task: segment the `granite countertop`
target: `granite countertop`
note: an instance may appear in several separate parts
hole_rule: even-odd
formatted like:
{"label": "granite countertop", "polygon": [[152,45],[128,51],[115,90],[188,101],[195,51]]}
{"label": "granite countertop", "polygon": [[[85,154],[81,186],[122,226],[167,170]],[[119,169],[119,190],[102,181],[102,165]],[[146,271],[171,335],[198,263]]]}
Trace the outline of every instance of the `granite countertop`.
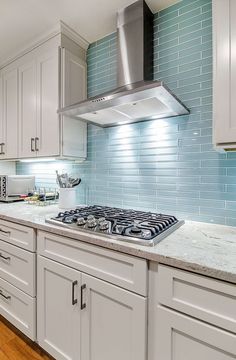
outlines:
{"label": "granite countertop", "polygon": [[58,206],[54,205],[42,207],[21,203],[3,204],[0,204],[0,219],[14,222],[78,240],[97,245],[114,250],[146,259],[155,261],[191,271],[208,276],[234,283],[236,284],[236,228],[227,226],[188,221],[184,225],[153,247],[144,246],[132,244],[126,242],[109,239],[101,235],[90,234],[79,231],[64,228],[45,223],[45,219],[54,216],[59,212]]}

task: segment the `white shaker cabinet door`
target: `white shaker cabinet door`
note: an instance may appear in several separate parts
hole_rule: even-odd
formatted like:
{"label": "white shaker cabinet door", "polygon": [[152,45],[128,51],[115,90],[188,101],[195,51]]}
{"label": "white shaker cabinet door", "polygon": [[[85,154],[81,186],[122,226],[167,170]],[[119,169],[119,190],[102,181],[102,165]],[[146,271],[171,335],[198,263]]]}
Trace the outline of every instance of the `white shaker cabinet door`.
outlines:
{"label": "white shaker cabinet door", "polygon": [[[2,71],[0,71],[0,143],[4,142],[3,141],[3,84]],[[0,147],[0,151],[1,153],[1,149]]]}
{"label": "white shaker cabinet door", "polygon": [[84,286],[82,293],[81,328],[82,329],[81,338],[81,360],[147,360],[146,347],[146,332],[147,328],[146,309],[146,298],[132,293],[90,276],[82,274],[82,287]]}
{"label": "white shaker cabinet door", "polygon": [[0,159],[12,159],[17,158],[18,152],[18,88],[18,72],[16,67],[10,65],[2,70],[2,76],[2,123],[1,132],[2,130],[0,145]]}
{"label": "white shaker cabinet door", "polygon": [[86,62],[81,59],[68,50],[62,47],[62,80],[63,84],[62,91],[62,97],[61,101],[63,106],[67,106],[72,105],[78,102],[86,99],[87,95],[87,67]]}
{"label": "white shaker cabinet door", "polygon": [[42,257],[38,256],[38,274],[37,319],[37,332],[39,345],[43,348],[50,354],[58,360],[80,360],[80,283],[81,273],[68,267]]}
{"label": "white shaker cabinet door", "polygon": [[236,335],[225,331],[202,322],[165,308],[158,306],[156,313],[156,330],[154,344],[155,350],[150,360],[232,360],[236,360]]}
{"label": "white shaker cabinet door", "polygon": [[231,147],[236,147],[236,63],[236,0],[213,0],[213,39],[214,51],[213,55],[214,61],[213,101],[213,132],[214,138],[213,140],[215,144],[227,148],[227,143]]}
{"label": "white shaker cabinet door", "polygon": [[58,50],[55,46],[52,50],[40,51],[37,57],[37,129],[36,146],[37,156],[41,157],[48,156],[55,156],[59,155],[59,117],[57,113],[59,96],[58,65],[59,62],[58,57]]}
{"label": "white shaker cabinet door", "polygon": [[[86,99],[87,97],[87,63],[66,49],[62,47],[61,70],[62,80],[61,93],[61,107],[69,106]],[[86,158],[87,154],[87,125],[85,122],[75,119],[66,117],[62,117],[62,133],[63,137],[62,152],[62,156]]]}
{"label": "white shaker cabinet door", "polygon": [[19,68],[19,157],[32,157],[36,156],[36,151],[35,142],[37,123],[37,105],[36,74],[36,63],[34,57],[33,59],[31,55],[22,57],[22,64]]}

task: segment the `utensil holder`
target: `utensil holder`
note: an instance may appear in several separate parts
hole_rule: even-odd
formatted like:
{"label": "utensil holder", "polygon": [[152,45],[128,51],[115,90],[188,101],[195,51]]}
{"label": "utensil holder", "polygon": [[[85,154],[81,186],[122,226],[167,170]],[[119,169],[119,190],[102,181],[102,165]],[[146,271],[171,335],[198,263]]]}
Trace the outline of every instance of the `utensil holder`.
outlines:
{"label": "utensil holder", "polygon": [[76,189],[74,188],[60,188],[59,191],[59,208],[62,209],[72,209],[77,206],[76,201]]}

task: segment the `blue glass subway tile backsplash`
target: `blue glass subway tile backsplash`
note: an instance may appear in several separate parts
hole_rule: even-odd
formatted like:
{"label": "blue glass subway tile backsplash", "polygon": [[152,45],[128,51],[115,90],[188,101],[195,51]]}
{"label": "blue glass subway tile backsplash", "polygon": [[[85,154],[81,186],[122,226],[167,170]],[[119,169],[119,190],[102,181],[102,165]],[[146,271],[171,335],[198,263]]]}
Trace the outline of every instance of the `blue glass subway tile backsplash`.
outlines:
{"label": "blue glass subway tile backsplash", "polygon": [[[88,140],[88,159],[83,163],[63,162],[32,164],[18,163],[17,168],[18,174],[31,173],[37,174],[37,184],[47,186],[55,186],[55,169],[60,168],[81,176],[83,184],[78,190],[78,201],[82,203],[99,204],[157,211],[174,214],[181,218],[232,225],[236,225],[236,154],[220,154],[214,151],[212,144],[212,23],[211,0],[183,0],[155,15],[154,68],[154,76],[156,80],[163,80],[191,111],[191,115],[104,129],[89,125]],[[88,66],[88,95],[92,96],[116,87],[116,34],[112,34],[90,45],[87,56]]]}

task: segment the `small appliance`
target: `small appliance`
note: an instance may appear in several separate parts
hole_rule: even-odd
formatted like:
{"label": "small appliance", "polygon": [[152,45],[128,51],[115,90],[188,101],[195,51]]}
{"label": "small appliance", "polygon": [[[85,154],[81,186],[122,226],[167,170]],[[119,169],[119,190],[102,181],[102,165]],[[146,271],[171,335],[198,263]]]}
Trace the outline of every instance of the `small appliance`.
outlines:
{"label": "small appliance", "polygon": [[0,202],[11,202],[23,200],[23,195],[26,195],[35,188],[35,177],[30,175],[0,175]]}

